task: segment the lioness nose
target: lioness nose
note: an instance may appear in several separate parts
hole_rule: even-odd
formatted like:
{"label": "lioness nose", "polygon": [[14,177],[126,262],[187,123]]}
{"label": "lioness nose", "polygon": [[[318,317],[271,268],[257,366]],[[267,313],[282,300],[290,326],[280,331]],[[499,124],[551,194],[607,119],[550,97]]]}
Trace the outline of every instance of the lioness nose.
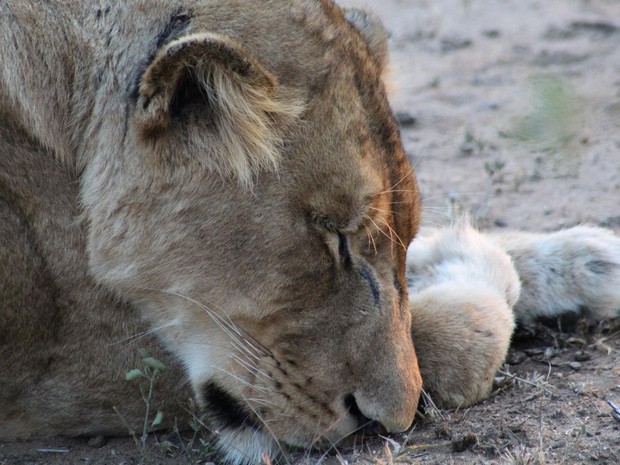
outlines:
{"label": "lioness nose", "polygon": [[[412,424],[417,408],[421,387],[421,380],[416,370],[410,380],[395,380],[382,382],[370,389],[367,388],[345,397],[345,406],[350,414],[357,420],[358,427],[367,430],[371,428],[380,432],[380,428],[376,428],[378,423],[387,433],[401,432],[407,430]],[[406,375],[402,372],[401,376]]]}
{"label": "lioness nose", "polygon": [[422,382],[413,345],[409,342],[408,344],[396,345],[397,349],[383,357],[372,357],[372,361],[366,365],[364,372],[360,374],[364,381],[347,397],[349,401],[345,404],[350,414],[364,417],[382,425],[388,433],[405,431],[411,426],[416,412],[419,398],[422,388]]}
{"label": "lioness nose", "polygon": [[408,429],[412,424],[418,404],[418,397],[416,396],[409,399],[402,399],[402,402],[398,402],[391,399],[373,399],[369,402],[363,395],[359,395],[353,396],[355,408],[348,411],[357,421],[359,428],[376,430],[376,432],[382,432],[377,426],[379,425],[388,433],[402,432]]}

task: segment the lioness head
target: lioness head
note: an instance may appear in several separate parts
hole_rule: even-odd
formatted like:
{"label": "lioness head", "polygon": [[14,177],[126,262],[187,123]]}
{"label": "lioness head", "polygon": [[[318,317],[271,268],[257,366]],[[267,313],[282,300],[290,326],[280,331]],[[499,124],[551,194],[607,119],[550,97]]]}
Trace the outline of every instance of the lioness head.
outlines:
{"label": "lioness head", "polygon": [[136,84],[129,98],[130,117],[119,140],[111,140],[109,131],[84,173],[83,202],[88,215],[90,265],[98,280],[135,305],[185,366],[194,391],[229,460],[258,462],[263,453],[276,453],[281,444],[304,447],[337,441],[373,421],[392,432],[408,429],[415,414],[421,383],[411,338],[405,275],[406,247],[418,229],[418,199],[414,176],[404,153],[381,79],[385,43],[375,35],[384,32],[374,23],[357,28],[354,23],[373,20],[358,13],[347,16],[329,1],[290,1],[260,2],[228,1],[196,3],[192,10],[177,10],[163,20],[152,51],[136,69]]}

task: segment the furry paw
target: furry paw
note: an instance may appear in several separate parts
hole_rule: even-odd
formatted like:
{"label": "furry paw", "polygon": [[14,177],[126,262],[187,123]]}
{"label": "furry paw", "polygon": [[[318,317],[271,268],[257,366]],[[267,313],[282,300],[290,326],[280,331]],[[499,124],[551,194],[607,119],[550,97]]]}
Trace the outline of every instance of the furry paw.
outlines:
{"label": "furry paw", "polygon": [[567,312],[580,313],[592,320],[620,317],[620,238],[611,231],[601,228],[585,226],[578,226],[547,234],[538,234],[511,232],[489,235],[493,240],[511,255],[522,282],[522,290],[514,309],[517,321],[530,321],[538,317],[554,317]]}
{"label": "furry paw", "polygon": [[447,408],[472,405],[490,394],[495,373],[504,362],[514,325],[514,319],[511,307],[518,299],[520,286],[519,279],[509,256],[496,245],[476,230],[464,219],[454,225],[417,238],[408,251],[407,263],[412,319],[412,335],[425,388],[437,405]]}
{"label": "furry paw", "polygon": [[495,374],[504,362],[510,342],[514,324],[512,311],[501,294],[484,286],[477,287],[463,284],[443,283],[426,289],[411,296],[412,334],[424,387],[438,406],[445,408],[465,407],[483,400],[490,394]]}

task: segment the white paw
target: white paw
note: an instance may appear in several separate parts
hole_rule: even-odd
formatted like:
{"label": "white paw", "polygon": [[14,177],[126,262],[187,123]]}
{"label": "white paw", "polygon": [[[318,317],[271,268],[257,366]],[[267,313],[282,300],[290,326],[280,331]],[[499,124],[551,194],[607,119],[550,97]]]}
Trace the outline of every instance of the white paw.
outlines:
{"label": "white paw", "polygon": [[569,312],[580,313],[592,320],[620,317],[620,238],[608,229],[586,226],[578,226],[548,234],[504,233],[493,236],[497,243],[504,247],[512,257],[522,282],[522,291],[519,299],[514,308],[517,319],[523,321],[531,320],[539,316],[552,317]]}

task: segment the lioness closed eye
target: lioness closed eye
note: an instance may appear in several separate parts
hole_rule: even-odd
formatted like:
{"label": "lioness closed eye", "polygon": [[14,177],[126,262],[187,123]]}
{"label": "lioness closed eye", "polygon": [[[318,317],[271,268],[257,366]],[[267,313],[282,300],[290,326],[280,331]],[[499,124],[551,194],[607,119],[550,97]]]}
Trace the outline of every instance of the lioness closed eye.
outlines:
{"label": "lioness closed eye", "polygon": [[126,371],[137,366],[137,348],[145,346],[172,365],[157,387],[159,406],[173,422],[190,390],[203,408],[228,460],[254,463],[285,445],[308,447],[337,441],[373,420],[389,431],[404,431],[414,419],[421,383],[411,337],[405,273],[405,248],[417,231],[418,199],[414,176],[405,156],[380,77],[385,61],[385,33],[375,19],[358,11],[344,12],[328,0],[289,0],[257,2],[250,0],[163,1],[5,0],[0,3],[0,303],[0,440],[47,435],[123,434],[128,430],[114,410],[116,406],[131,425],[141,425],[142,406],[133,386],[121,380]]}

